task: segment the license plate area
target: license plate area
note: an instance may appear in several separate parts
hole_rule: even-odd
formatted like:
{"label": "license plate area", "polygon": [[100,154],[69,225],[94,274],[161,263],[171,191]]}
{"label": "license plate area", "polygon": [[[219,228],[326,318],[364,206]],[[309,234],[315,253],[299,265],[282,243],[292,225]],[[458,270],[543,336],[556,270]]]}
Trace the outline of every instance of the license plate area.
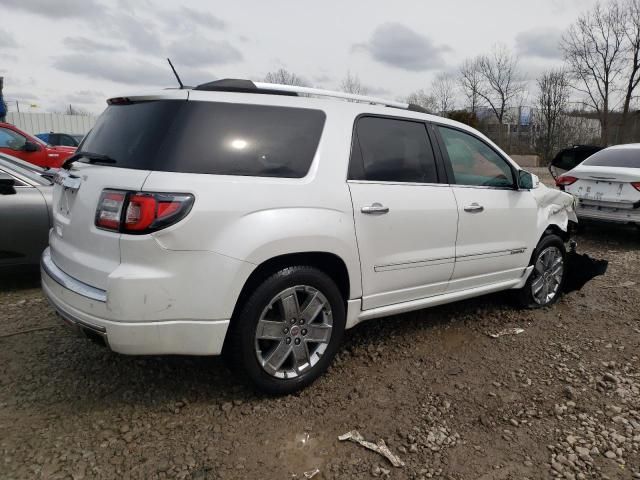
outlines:
{"label": "license plate area", "polygon": [[604,181],[594,181],[584,182],[584,184],[578,186],[576,194],[580,199],[591,200],[598,202],[613,202],[618,201],[623,197],[624,189],[624,184],[620,182]]}

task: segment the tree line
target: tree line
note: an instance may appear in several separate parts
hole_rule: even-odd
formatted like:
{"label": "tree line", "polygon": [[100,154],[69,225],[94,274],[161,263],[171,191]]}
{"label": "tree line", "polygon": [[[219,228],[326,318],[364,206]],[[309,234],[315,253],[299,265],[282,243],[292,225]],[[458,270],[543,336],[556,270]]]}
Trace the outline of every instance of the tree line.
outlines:
{"label": "tree line", "polygon": [[[536,89],[533,102],[537,114],[538,136],[536,144],[540,154],[547,159],[560,147],[571,141],[567,136],[566,117],[571,105],[576,104],[596,117],[600,126],[600,143],[607,146],[612,139],[612,126],[618,129],[617,141],[624,143],[632,140],[635,133],[629,124],[640,81],[640,0],[610,0],[605,3],[598,3],[591,9],[582,13],[566,30],[558,46],[563,56],[563,66],[543,72],[535,81]],[[503,44],[496,44],[489,52],[464,60],[454,73],[438,73],[428,86],[413,92],[404,99],[408,103],[414,103],[433,113],[452,117],[470,123],[476,122],[479,110],[489,111],[499,125],[510,122],[509,113],[516,107],[521,106],[527,93],[528,81],[520,67],[517,55]],[[284,69],[266,74],[265,82],[298,85],[308,85],[303,78]],[[349,71],[339,86],[342,91],[361,95],[369,93],[358,77]]]}

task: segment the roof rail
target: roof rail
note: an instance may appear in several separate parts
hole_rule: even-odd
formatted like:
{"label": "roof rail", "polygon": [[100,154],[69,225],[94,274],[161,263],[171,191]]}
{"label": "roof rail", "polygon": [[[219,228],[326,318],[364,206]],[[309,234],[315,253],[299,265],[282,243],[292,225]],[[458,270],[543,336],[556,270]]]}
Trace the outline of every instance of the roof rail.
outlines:
{"label": "roof rail", "polygon": [[306,95],[336,98],[403,109],[425,113],[429,113],[424,109],[417,105],[367,96],[314,88],[258,82],[253,82],[248,80],[234,79],[224,79],[199,85],[193,90],[218,91],[228,91],[248,93],[261,93],[287,95]]}
{"label": "roof rail", "polygon": [[314,88],[256,82],[255,84],[258,89],[271,90],[301,94],[336,98],[386,106],[405,109],[409,109],[409,104],[401,102],[383,99],[367,96]]}

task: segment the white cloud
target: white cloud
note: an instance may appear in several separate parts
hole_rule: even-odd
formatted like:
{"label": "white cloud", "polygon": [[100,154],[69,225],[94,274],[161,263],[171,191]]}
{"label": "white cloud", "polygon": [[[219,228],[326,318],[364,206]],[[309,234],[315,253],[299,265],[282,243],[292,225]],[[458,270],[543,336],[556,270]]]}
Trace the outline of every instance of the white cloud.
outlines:
{"label": "white cloud", "polygon": [[377,27],[368,42],[356,45],[356,49],[363,48],[369,52],[374,59],[382,63],[399,68],[412,71],[422,71],[439,69],[445,65],[443,53],[450,51],[448,46],[437,46],[429,37],[422,35],[399,23],[386,23]]}

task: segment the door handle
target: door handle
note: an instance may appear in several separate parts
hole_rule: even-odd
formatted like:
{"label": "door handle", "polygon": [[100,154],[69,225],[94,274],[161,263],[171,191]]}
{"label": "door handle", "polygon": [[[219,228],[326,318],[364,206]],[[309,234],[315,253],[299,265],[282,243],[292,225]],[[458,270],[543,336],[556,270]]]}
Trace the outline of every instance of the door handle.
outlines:
{"label": "door handle", "polygon": [[389,208],[384,206],[381,204],[376,202],[369,206],[365,206],[361,208],[361,212],[365,214],[385,214],[389,212]]}
{"label": "door handle", "polygon": [[479,213],[483,211],[485,207],[475,202],[471,204],[464,207],[464,211],[466,212],[473,213]]}

